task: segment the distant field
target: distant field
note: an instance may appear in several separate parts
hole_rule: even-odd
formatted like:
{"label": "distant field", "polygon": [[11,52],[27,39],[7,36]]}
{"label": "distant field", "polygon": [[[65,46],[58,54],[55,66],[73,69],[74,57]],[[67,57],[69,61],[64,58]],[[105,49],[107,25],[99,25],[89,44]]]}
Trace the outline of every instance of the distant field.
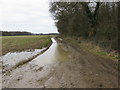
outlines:
{"label": "distant field", "polygon": [[40,36],[2,36],[2,53],[3,55],[9,52],[22,51],[30,49],[38,49],[49,46],[52,42],[50,38],[52,37],[48,35],[42,35]]}

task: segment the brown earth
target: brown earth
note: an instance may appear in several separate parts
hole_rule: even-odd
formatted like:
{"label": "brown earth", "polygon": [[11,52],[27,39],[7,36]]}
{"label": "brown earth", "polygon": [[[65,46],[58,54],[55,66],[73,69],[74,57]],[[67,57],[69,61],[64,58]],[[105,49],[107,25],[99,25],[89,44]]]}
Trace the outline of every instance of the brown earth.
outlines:
{"label": "brown earth", "polygon": [[117,61],[106,59],[100,57],[84,51],[76,47],[71,45],[66,42],[62,41],[62,43],[59,42],[59,39],[58,41],[60,45],[64,50],[69,52],[70,54],[68,58],[70,60],[65,60],[67,61],[57,63],[49,64],[46,65],[41,67],[32,63],[32,61],[21,66],[13,70],[8,73],[3,74],[3,88],[7,87],[16,88],[117,88],[118,86],[118,76]]}

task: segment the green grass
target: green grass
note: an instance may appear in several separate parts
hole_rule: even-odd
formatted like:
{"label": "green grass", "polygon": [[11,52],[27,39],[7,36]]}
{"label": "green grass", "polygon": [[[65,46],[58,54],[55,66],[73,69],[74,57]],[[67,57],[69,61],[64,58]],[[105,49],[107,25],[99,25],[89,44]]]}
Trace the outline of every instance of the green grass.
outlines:
{"label": "green grass", "polygon": [[108,52],[104,50],[104,49],[97,45],[95,45],[90,42],[88,42],[84,41],[80,43],[80,47],[84,48],[83,49],[88,51],[101,57],[108,58],[114,60],[118,60],[118,54],[114,52],[116,51],[114,51]]}
{"label": "green grass", "polygon": [[48,35],[40,35],[42,36],[38,35],[40,36],[2,36],[2,53],[3,55],[9,52],[24,51],[24,50],[37,49],[41,49],[41,48],[50,46],[52,42],[50,38],[52,37]]}
{"label": "green grass", "polygon": [[104,58],[108,58],[114,60],[118,60],[118,53],[115,53],[115,51],[112,51],[108,53],[109,52],[107,52],[102,48],[97,45],[92,44],[92,43],[87,41],[81,40],[80,43],[76,40],[72,38],[68,37],[63,37],[66,42],[67,40],[69,44],[73,46],[74,46],[79,49],[79,48],[85,51],[87,51],[99,56]]}

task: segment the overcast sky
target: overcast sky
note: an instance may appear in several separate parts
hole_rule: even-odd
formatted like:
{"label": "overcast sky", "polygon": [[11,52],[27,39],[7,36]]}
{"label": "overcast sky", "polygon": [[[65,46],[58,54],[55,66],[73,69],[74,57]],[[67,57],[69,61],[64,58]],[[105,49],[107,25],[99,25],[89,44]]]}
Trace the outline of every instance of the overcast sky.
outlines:
{"label": "overcast sky", "polygon": [[0,30],[15,31],[17,30],[22,31],[27,31],[35,33],[50,33],[57,32],[57,30],[54,23],[54,20],[53,20],[49,11],[49,0],[0,0]]}

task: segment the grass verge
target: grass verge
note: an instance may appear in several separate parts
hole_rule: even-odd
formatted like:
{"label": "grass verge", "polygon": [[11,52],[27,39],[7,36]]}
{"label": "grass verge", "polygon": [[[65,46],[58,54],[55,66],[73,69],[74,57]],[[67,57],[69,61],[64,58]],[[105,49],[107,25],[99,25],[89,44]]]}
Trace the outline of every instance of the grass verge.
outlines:
{"label": "grass verge", "polygon": [[101,57],[110,59],[114,60],[118,60],[118,53],[114,52],[116,51],[106,52],[105,49],[102,48],[97,45],[94,44],[89,41],[81,40],[83,39],[79,40],[76,40],[70,37],[62,37],[64,40],[65,41],[71,45],[79,49],[81,49],[88,52],[92,53]]}

